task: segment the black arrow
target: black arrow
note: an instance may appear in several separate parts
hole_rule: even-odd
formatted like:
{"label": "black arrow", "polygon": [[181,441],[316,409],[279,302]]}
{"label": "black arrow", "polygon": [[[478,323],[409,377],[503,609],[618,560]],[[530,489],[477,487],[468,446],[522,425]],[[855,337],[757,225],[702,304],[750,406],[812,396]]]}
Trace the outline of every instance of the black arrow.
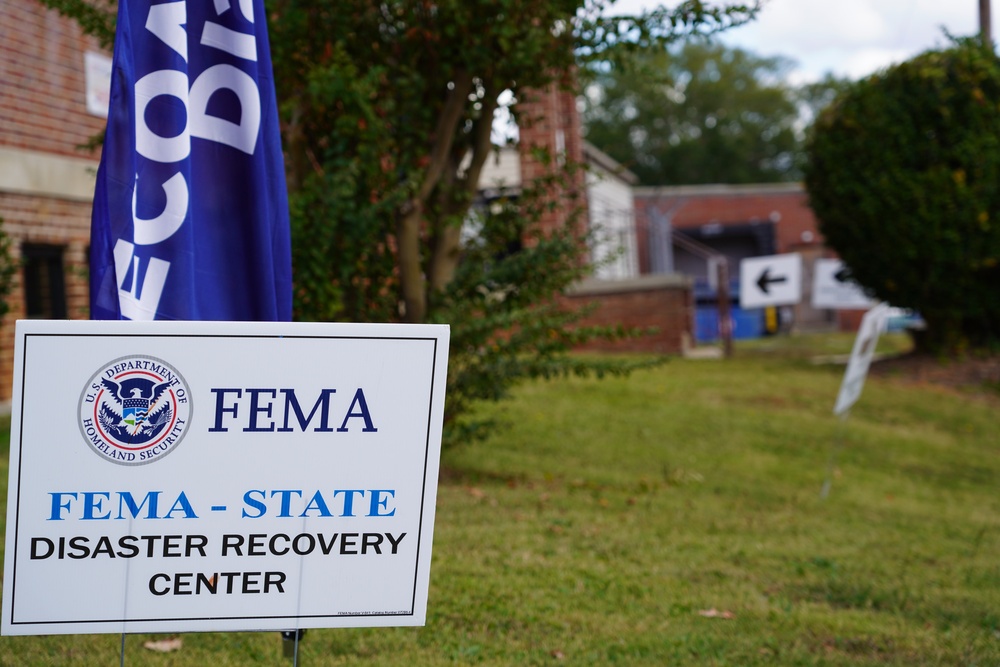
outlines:
{"label": "black arrow", "polygon": [[842,267],[833,276],[836,281],[843,283],[847,282],[852,281],[853,277],[850,271],[847,267]]}
{"label": "black arrow", "polygon": [[769,294],[768,285],[776,283],[783,283],[787,281],[787,276],[773,277],[769,276],[770,267],[766,267],[756,283],[760,290],[765,294]]}

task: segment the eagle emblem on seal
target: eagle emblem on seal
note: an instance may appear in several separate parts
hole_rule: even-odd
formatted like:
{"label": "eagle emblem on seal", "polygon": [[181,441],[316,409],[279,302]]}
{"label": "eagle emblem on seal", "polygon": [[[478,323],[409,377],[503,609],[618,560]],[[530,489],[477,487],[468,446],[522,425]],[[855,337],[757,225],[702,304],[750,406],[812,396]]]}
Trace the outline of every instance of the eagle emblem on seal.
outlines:
{"label": "eagle emblem on seal", "polygon": [[153,438],[170,422],[172,415],[169,401],[161,400],[171,382],[157,383],[144,377],[131,377],[121,382],[117,382],[107,378],[102,378],[101,383],[107,391],[98,416],[102,427],[111,435],[122,441],[137,443]]}
{"label": "eagle emblem on seal", "polygon": [[106,460],[124,466],[144,465],[160,459],[174,450],[186,434],[192,413],[191,391],[184,378],[171,364],[154,356],[131,354],[106,363],[91,375],[80,394],[78,420],[81,435],[91,450]]}

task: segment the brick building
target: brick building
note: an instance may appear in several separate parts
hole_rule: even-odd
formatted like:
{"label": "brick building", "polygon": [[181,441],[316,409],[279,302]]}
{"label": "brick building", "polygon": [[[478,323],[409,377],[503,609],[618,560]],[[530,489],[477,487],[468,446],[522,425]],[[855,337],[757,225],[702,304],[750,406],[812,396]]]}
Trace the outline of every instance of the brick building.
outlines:
{"label": "brick building", "polygon": [[79,148],[104,130],[109,60],[94,39],[85,37],[75,23],[31,0],[4,0],[0,5],[0,117],[0,215],[5,233],[11,238],[14,258],[21,263],[9,301],[10,310],[0,324],[0,400],[9,400],[11,390],[14,320],[25,318],[61,318],[84,319],[88,316],[87,275],[90,212],[99,153]]}
{"label": "brick building", "polygon": [[638,188],[635,193],[637,243],[639,248],[640,264],[642,273],[677,272],[694,277],[696,284],[706,285],[709,280],[710,267],[704,258],[672,242],[672,234],[677,233],[728,259],[734,295],[738,295],[738,285],[735,281],[741,260],[749,257],[798,252],[803,258],[803,301],[794,308],[794,327],[805,330],[826,329],[839,325],[835,311],[814,309],[810,303],[813,264],[817,258],[831,256],[818,229],[818,223],[808,204],[808,197],[802,185],[797,183],[750,185],[711,185]]}

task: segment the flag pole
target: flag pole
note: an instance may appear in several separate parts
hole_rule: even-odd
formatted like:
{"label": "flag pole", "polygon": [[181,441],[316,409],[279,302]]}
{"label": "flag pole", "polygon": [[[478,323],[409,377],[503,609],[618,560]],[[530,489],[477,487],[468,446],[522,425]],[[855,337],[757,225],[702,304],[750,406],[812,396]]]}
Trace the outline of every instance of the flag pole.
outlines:
{"label": "flag pole", "polygon": [[991,9],[991,0],[979,0],[979,21],[980,35],[984,44],[988,44],[992,46]]}

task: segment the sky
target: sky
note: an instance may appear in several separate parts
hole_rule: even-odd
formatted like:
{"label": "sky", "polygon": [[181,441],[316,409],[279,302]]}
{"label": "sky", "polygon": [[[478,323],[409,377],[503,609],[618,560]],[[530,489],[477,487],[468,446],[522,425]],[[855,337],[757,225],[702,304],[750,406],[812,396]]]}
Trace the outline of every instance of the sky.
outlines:
{"label": "sky", "polygon": [[[946,46],[945,31],[957,36],[967,36],[978,32],[978,0],[764,0],[764,7],[755,21],[724,33],[721,40],[728,45],[743,48],[762,56],[786,56],[798,63],[789,73],[789,82],[799,84],[820,79],[829,71],[841,78],[858,79],[896,62],[901,62],[927,49]],[[619,0],[614,6],[616,13],[632,12],[659,4],[650,0]],[[1000,25],[1000,3],[993,3],[991,28],[995,39]],[[678,3],[667,1],[668,7]]]}

